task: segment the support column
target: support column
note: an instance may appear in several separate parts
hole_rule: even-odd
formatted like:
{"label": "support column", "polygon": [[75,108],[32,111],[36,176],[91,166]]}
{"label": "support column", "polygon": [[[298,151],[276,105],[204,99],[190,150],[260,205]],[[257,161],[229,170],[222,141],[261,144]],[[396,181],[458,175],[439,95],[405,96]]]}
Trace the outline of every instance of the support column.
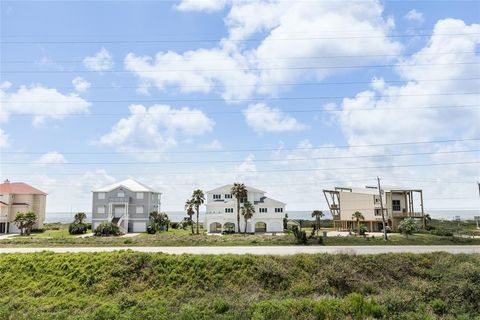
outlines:
{"label": "support column", "polygon": [[424,211],[423,194],[423,190],[421,190],[420,193],[420,203],[421,207],[422,219],[423,228],[425,231],[426,227],[426,221]]}

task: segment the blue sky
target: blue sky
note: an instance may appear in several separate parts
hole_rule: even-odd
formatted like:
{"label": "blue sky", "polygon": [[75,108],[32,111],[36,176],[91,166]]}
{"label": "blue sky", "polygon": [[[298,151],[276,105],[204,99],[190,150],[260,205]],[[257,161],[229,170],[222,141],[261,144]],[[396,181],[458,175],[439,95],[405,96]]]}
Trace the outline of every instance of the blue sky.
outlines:
{"label": "blue sky", "polygon": [[[478,209],[479,152],[479,83],[480,4],[472,1],[353,1],[348,3],[335,1],[186,1],[112,1],[96,2],[1,1],[1,99],[0,135],[2,179],[25,181],[49,193],[48,211],[90,210],[90,189],[131,176],[163,191],[165,210],[182,210],[184,200],[194,188],[209,189],[235,181],[241,181],[266,190],[271,196],[288,203],[289,210],[307,210],[325,207],[321,189],[341,185],[361,186],[374,183],[378,174],[385,184],[423,188],[427,196],[426,208]],[[426,141],[444,141],[439,143],[414,144]]]}

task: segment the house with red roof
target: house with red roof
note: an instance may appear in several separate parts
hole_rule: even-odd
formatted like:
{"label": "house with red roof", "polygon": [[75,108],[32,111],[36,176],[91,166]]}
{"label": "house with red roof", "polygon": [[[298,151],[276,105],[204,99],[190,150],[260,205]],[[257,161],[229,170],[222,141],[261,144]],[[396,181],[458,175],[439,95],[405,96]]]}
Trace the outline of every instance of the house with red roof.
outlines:
{"label": "house with red roof", "polygon": [[20,212],[24,212],[33,211],[37,217],[37,221],[34,228],[43,228],[43,223],[45,219],[46,199],[47,194],[46,193],[23,182],[12,182],[6,180],[0,184],[0,234],[11,233],[19,233],[18,229],[13,222],[17,213]]}

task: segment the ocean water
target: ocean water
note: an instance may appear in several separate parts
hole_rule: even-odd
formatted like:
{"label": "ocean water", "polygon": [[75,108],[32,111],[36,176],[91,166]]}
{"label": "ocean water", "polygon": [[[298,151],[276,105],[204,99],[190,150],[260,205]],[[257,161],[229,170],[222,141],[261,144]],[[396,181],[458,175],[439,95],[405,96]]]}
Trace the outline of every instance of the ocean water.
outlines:
{"label": "ocean water", "polygon": [[[454,220],[457,215],[463,220],[472,220],[476,216],[480,216],[480,209],[478,210],[431,210],[425,212],[430,214],[432,218],[439,219]],[[57,212],[47,212],[45,223],[69,223],[73,221],[75,213]],[[313,211],[288,211],[288,219],[295,219],[312,220],[311,213]],[[171,221],[176,222],[183,220],[183,218],[188,216],[184,212],[178,211],[166,211]],[[326,219],[332,218],[330,212],[324,211]],[[200,212],[199,218],[202,222],[203,220],[205,212]],[[87,213],[87,221],[91,219],[91,213]]]}

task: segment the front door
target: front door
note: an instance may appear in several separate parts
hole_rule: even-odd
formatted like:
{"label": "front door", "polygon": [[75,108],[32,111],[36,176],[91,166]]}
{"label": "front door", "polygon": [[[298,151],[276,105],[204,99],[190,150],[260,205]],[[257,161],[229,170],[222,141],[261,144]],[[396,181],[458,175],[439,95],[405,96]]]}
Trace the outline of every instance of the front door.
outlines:
{"label": "front door", "polygon": [[0,225],[0,234],[4,234],[8,233],[8,222],[1,222]]}
{"label": "front door", "polygon": [[126,214],[125,206],[114,206],[113,211],[113,216],[119,218]]}

